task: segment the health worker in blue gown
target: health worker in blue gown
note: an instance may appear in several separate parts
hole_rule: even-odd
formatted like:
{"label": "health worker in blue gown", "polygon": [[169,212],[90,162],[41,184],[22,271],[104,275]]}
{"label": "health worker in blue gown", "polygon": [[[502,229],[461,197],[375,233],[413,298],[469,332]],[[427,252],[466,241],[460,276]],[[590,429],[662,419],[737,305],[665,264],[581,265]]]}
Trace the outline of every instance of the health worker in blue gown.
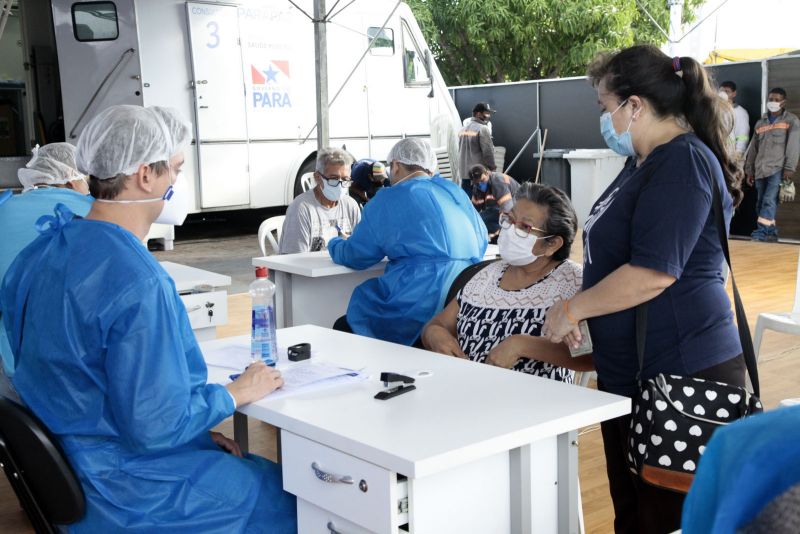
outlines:
{"label": "health worker in blue gown", "polygon": [[42,233],[11,265],[0,292],[4,323],[18,364],[13,382],[21,398],[58,438],[80,480],[88,502],[85,518],[68,528],[70,532],[113,532],[296,533],[295,498],[283,491],[279,467],[255,456],[244,458],[235,443],[210,429],[234,413],[236,407],[257,400],[282,385],[280,373],[259,362],[250,366],[237,380],[226,386],[207,384],[207,369],[173,281],[141,243],[153,223],[182,224],[188,210],[188,187],[182,175],[183,149],[190,140],[190,127],[170,109],[154,107],[114,106],[98,114],[79,137],[77,167],[90,176],[90,190],[96,200],[86,218],[77,217],[63,205],[57,205],[54,216],[40,225]]}
{"label": "health worker in blue gown", "polygon": [[[3,278],[9,266],[19,252],[37,237],[36,222],[43,215],[52,214],[56,204],[63,203],[74,213],[82,216],[87,214],[92,203],[85,177],[77,170],[75,160],[75,147],[68,143],[59,142],[35,147],[30,161],[22,168],[18,170],[18,178],[23,188],[23,194],[8,196],[5,201],[0,201],[0,226],[2,233],[0,240],[0,281]],[[0,328],[0,357],[3,363],[2,373],[6,376],[0,376],[0,394],[16,399],[15,394],[8,388],[7,377],[13,376],[14,362],[4,329]]]}
{"label": "health worker in blue gown", "polygon": [[436,157],[427,141],[408,137],[395,144],[386,159],[389,163],[391,187],[381,189],[364,208],[361,221],[348,239],[336,238],[329,242],[328,250],[334,262],[356,269],[365,269],[387,257],[389,261],[383,276],[365,281],[354,290],[345,316],[336,321],[334,328],[370,337],[407,345],[416,344],[426,323],[442,309],[446,295],[455,277],[466,267],[482,260],[487,246],[487,229],[464,191],[457,185],[438,176],[431,177],[431,172],[436,166]]}

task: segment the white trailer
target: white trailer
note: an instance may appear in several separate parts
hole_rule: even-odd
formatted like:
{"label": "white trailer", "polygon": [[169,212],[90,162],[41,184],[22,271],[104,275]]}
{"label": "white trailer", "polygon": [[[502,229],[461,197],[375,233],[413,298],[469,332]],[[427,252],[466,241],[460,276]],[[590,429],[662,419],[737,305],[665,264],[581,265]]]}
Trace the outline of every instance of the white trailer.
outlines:
{"label": "white trailer", "polygon": [[[52,0],[52,12],[59,69],[66,141],[75,142],[88,121],[100,111],[114,104],[162,105],[174,107],[193,122],[195,139],[187,153],[186,176],[193,181],[193,212],[285,206],[301,191],[301,175],[313,169],[316,147],[315,64],[312,13],[312,0],[245,0],[222,3],[169,0],[124,0],[80,2]],[[329,92],[332,98],[343,87],[330,109],[330,144],[344,147],[357,157],[383,159],[392,145],[402,137],[429,137],[434,123],[434,145],[454,147],[452,139],[460,124],[458,114],[409,6],[392,0],[360,0],[336,3],[327,29]],[[360,65],[359,61],[374,36],[378,35]]]}

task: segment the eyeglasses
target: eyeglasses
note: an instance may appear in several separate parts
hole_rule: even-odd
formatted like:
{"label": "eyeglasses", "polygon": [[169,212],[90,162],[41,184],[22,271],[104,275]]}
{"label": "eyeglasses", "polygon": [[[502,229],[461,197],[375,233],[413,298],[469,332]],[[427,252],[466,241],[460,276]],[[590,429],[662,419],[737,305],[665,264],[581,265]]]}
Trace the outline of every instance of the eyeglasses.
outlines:
{"label": "eyeglasses", "polygon": [[341,186],[346,188],[350,187],[351,183],[351,177],[349,176],[342,177],[336,176],[327,177],[318,172],[319,176],[331,187],[336,187]]}
{"label": "eyeglasses", "polygon": [[507,230],[513,228],[517,236],[524,238],[533,235],[540,239],[546,239],[553,236],[542,235],[545,234],[545,230],[515,220],[511,214],[502,214],[499,221],[502,228]]}

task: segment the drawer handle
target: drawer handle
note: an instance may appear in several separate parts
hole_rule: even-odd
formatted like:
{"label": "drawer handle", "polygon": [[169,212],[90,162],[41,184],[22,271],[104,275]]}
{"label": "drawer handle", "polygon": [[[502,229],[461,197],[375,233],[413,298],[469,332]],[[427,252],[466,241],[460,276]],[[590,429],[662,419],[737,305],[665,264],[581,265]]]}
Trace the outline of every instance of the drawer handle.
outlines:
{"label": "drawer handle", "polygon": [[187,313],[191,313],[199,310],[202,309],[202,305],[196,305],[189,308],[187,309]]}
{"label": "drawer handle", "polygon": [[328,528],[330,534],[341,534],[336,528],[335,524],[331,521],[330,520],[327,524],[327,530]]}
{"label": "drawer handle", "polygon": [[348,484],[350,485],[354,484],[353,478],[349,476],[341,476],[329,473],[321,469],[316,462],[311,464],[312,471],[313,470],[316,477],[320,480],[324,482],[333,484],[338,483]]}

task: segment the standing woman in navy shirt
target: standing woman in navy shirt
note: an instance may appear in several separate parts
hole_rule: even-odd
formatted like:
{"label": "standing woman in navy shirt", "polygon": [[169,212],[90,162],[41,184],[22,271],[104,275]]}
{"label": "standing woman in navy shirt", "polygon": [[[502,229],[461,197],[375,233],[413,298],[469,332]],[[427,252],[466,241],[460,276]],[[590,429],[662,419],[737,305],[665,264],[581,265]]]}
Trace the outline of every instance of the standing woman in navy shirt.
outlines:
{"label": "standing woman in navy shirt", "polygon": [[[712,215],[712,185],[715,181],[723,193],[724,219],[729,224],[734,205],[741,199],[740,172],[727,152],[725,111],[702,66],[690,57],[671,59],[652,46],[637,46],[597,59],[589,69],[589,78],[597,88],[599,104],[602,108],[601,131],[610,148],[629,158],[623,170],[596,202],[584,228],[584,275],[582,292],[551,307],[542,331],[551,341],[573,343],[579,340],[578,321],[587,318],[593,343],[593,357],[601,390],[632,397],[637,390],[638,361],[635,340],[635,306],[648,301],[647,340],[642,381],[663,373],[704,378],[743,386],[745,368],[740,343],[724,284],[723,265],[725,261]],[[601,424],[617,533],[648,533],[671,532],[679,528],[683,495],[645,484],[627,468],[626,459],[630,415]]]}

